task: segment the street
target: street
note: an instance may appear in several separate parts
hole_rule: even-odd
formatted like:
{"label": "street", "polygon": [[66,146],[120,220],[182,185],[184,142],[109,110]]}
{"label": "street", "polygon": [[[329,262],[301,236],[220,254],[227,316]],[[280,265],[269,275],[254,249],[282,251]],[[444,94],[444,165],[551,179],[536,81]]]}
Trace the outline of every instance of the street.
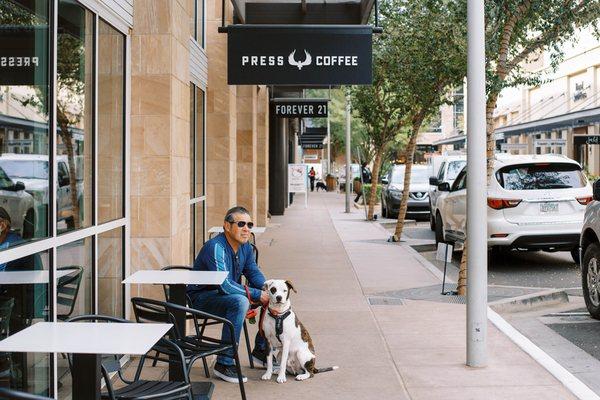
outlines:
{"label": "street", "polygon": [[[580,269],[573,261],[569,252],[525,252],[511,251],[490,257],[488,267],[488,298],[491,306],[524,335],[597,393],[600,393],[600,383],[596,377],[600,368],[600,321],[590,318],[582,298]],[[406,222],[403,238],[423,257],[443,273],[444,262],[436,260],[435,239],[428,222]],[[452,260],[447,266],[447,275],[450,280],[457,282],[461,253],[455,250]],[[393,233],[395,220],[383,220],[379,221],[389,232]],[[526,306],[511,306],[514,298],[526,298]],[[549,292],[556,294],[553,298],[541,296]],[[494,303],[502,303],[502,308],[497,308]],[[450,284],[449,289],[455,288]]]}

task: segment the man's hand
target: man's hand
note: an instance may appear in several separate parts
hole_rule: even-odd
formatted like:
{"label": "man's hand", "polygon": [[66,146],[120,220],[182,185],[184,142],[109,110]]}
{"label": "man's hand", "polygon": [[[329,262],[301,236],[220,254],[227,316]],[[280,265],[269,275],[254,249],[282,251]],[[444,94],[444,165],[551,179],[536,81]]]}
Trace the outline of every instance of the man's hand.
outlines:
{"label": "man's hand", "polygon": [[269,296],[267,292],[265,291],[261,291],[260,302],[263,305],[267,305],[269,302]]}

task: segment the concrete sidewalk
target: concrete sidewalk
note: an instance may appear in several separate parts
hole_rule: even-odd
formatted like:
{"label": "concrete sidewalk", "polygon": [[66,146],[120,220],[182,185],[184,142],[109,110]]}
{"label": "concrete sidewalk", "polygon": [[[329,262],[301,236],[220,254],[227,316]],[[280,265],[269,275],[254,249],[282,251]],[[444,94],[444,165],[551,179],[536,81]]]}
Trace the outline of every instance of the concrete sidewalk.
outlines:
{"label": "concrete sidewalk", "polygon": [[[364,211],[353,208],[352,214],[344,214],[343,195],[316,192],[309,195],[309,207],[305,209],[302,199],[289,208],[284,217],[274,217],[267,232],[258,238],[261,267],[268,278],[291,279],[299,293],[293,295],[293,308],[312,336],[317,354],[317,367],[339,365],[339,370],[318,375],[308,381],[297,382],[290,376],[286,384],[277,384],[274,376],[270,382],[261,381],[262,370],[243,369],[250,381],[245,385],[249,399],[443,399],[570,399],[574,398],[557,380],[493,326],[489,325],[489,366],[483,370],[465,367],[465,305],[406,300],[380,305],[376,297],[382,292],[435,285],[441,281],[426,268],[410,248],[385,242],[388,235],[378,224],[364,221]],[[240,394],[237,386],[216,380],[214,399],[238,399]],[[193,375],[204,380],[202,368],[194,368]],[[246,352],[241,355],[242,364],[248,366]],[[250,325],[253,333],[257,327]]]}

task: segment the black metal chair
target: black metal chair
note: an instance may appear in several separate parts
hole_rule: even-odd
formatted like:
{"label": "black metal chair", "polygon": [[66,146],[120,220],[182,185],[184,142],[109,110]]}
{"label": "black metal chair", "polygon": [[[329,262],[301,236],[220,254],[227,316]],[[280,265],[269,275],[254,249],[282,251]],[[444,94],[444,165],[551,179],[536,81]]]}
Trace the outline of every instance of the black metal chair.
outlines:
{"label": "black metal chair", "polygon": [[0,400],[53,400],[52,398],[48,397],[41,396],[29,393],[21,392],[13,390],[6,388],[0,388]]}
{"label": "black metal chair", "polygon": [[[247,323],[244,319],[243,329],[250,367],[254,369],[254,364],[253,359],[251,353],[251,345],[248,330]],[[193,267],[187,266],[181,266],[176,265],[172,266],[167,266],[160,269],[164,271],[171,270],[193,270]],[[171,302],[169,289],[169,285],[163,285],[163,289],[165,294],[165,298],[166,302]],[[193,305],[190,298],[186,294],[187,302],[187,306],[193,308]],[[256,256],[256,261],[258,261],[258,251],[255,245],[252,245]],[[194,318],[191,314],[186,314],[186,320],[190,320]],[[205,364],[205,373],[208,378],[209,376],[208,367]],[[156,366],[156,359],[153,363],[153,366]],[[237,283],[241,284],[241,280]],[[204,364],[206,362],[203,360]]]}
{"label": "black metal chair", "polygon": [[57,319],[63,321],[67,320],[72,314],[76,303],[79,290],[84,270],[82,266],[66,266],[64,267],[57,268],[58,271],[65,271],[72,270],[73,272],[59,278],[57,286],[57,303],[63,311],[57,314]]}
{"label": "black metal chair", "polygon": [[[150,299],[136,297],[131,299],[134,313],[137,322],[149,322],[172,323],[173,327],[169,333],[171,340],[177,344],[183,352],[188,373],[190,372],[193,365],[199,359],[203,360],[206,376],[210,377],[206,360],[208,356],[222,354],[226,351],[233,350],[235,366],[237,371],[241,397],[246,400],[243,378],[237,350],[237,342],[226,342],[221,339],[206,336],[205,329],[209,326],[226,326],[230,331],[230,336],[234,338],[234,330],[233,325],[229,320],[191,308],[171,303]],[[182,312],[192,316],[194,335],[185,335],[177,326],[174,315]],[[164,362],[170,362],[170,357],[172,353],[168,348],[156,348],[156,355],[147,355],[148,358]]]}
{"label": "black metal chair", "polygon": [[[101,366],[101,371],[107,387],[107,392],[102,392],[101,399],[118,400],[193,400],[191,386],[183,352],[175,343],[163,337],[152,348],[148,354],[141,356],[133,380],[125,378],[122,371],[118,356],[112,355],[103,359]],[[179,357],[185,382],[172,382],[144,380],[140,379],[142,370],[149,353],[161,349]],[[94,315],[83,315],[69,318],[66,322],[93,322],[116,323],[133,323],[130,321],[112,316]],[[109,374],[116,372],[119,378],[125,385],[117,389],[113,387]],[[69,366],[72,370],[71,360],[69,356]]]}

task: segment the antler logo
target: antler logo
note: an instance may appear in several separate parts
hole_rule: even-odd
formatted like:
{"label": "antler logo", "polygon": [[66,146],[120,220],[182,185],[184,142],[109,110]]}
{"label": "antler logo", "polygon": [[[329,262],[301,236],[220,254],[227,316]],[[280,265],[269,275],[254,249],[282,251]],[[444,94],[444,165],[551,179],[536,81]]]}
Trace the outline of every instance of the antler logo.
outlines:
{"label": "antler logo", "polygon": [[289,55],[288,60],[289,64],[293,66],[296,66],[300,70],[305,66],[311,65],[312,61],[312,58],[310,54],[305,50],[304,49],[305,55],[305,60],[300,62],[296,61],[295,58],[295,50],[293,50],[293,52]]}

